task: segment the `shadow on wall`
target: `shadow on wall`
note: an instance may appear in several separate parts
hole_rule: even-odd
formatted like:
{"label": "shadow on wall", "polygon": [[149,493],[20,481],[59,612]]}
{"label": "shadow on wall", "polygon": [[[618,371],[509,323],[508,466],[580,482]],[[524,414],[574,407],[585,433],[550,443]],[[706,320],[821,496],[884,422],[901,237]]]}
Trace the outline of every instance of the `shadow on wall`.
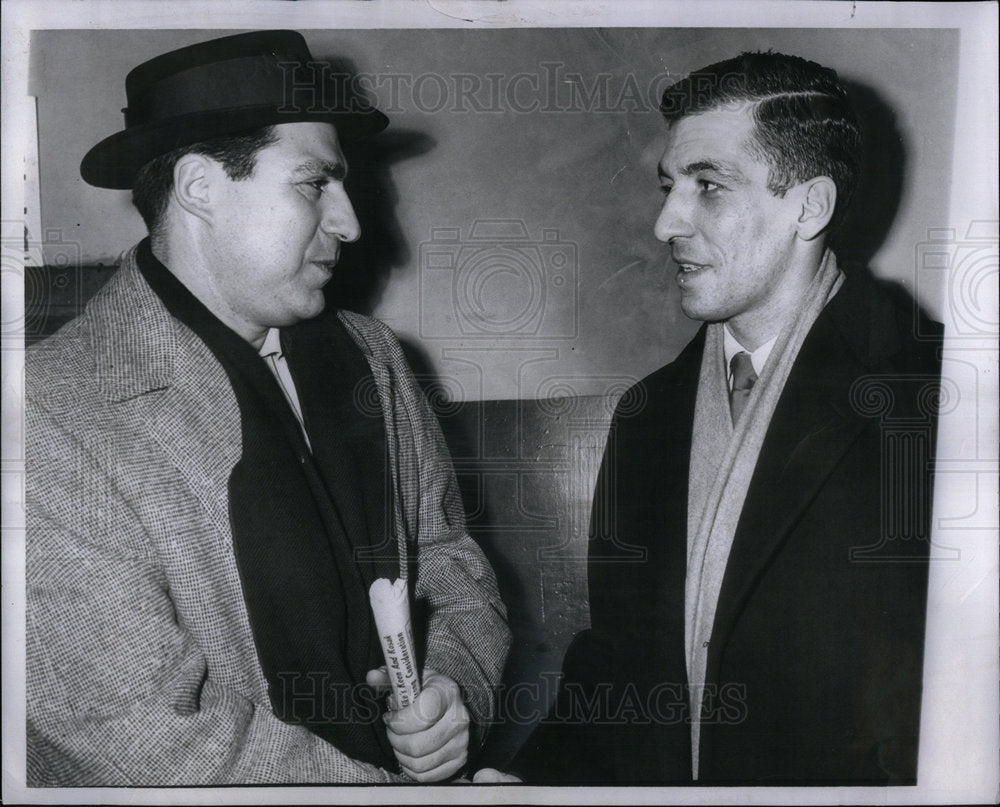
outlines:
{"label": "shadow on wall", "polygon": [[907,158],[907,150],[893,110],[885,102],[876,90],[866,85],[845,80],[845,85],[861,123],[865,149],[860,181],[844,224],[831,238],[831,245],[841,265],[847,270],[859,266],[868,266],[885,241],[897,215],[901,202]]}
{"label": "shadow on wall", "polygon": [[[392,166],[401,161],[427,153],[436,145],[434,139],[422,132],[395,128],[391,120],[389,127],[377,136],[365,141],[342,144],[350,169],[345,185],[361,226],[361,237],[358,242],[345,246],[331,282],[326,286],[325,293],[329,305],[370,315],[378,305],[393,269],[407,264],[410,259],[410,250],[395,214],[399,196],[391,172]],[[354,76],[358,73],[353,62],[340,58],[329,58],[332,75]],[[371,99],[361,98],[360,103],[371,104]]]}
{"label": "shadow on wall", "polygon": [[[832,235],[830,244],[837,256],[839,265],[847,272],[869,272],[872,260],[884,244],[895,221],[902,201],[908,156],[905,142],[894,111],[871,86],[845,80],[845,85],[861,123],[865,149],[860,179],[848,215],[839,231]],[[914,313],[913,323],[925,328],[931,319],[921,300],[917,299],[903,283],[897,280],[889,280],[873,275],[874,281],[900,305],[909,307]]]}
{"label": "shadow on wall", "polygon": [[496,720],[477,764],[505,768],[554,700],[564,652],[575,634],[590,625],[586,570],[587,536],[593,487],[604,448],[615,399],[599,396],[454,402],[419,344],[403,340],[403,352],[441,426],[452,459],[470,533],[493,566],[502,600],[506,604],[513,641],[498,696]]}
{"label": "shadow on wall", "polygon": [[359,220],[362,234],[358,242],[345,245],[332,279],[324,290],[329,306],[370,315],[377,307],[394,268],[406,265],[410,259],[410,248],[402,232],[395,212],[399,197],[391,172],[392,166],[401,161],[425,153],[433,148],[435,142],[429,136],[412,130],[394,130],[389,129],[369,141],[344,145],[344,151],[350,168],[346,188]]}

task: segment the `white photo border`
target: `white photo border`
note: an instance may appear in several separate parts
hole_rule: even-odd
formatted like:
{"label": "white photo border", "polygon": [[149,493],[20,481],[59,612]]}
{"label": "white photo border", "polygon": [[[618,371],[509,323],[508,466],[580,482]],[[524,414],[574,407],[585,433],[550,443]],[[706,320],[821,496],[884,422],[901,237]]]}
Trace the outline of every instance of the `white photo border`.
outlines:
{"label": "white photo border", "polygon": [[[23,448],[23,351],[3,334],[3,800],[7,803],[203,804],[208,803],[410,803],[805,804],[842,803],[916,804],[995,802],[1000,784],[1000,708],[998,704],[998,557],[996,513],[971,540],[967,563],[932,564],[919,784],[911,788],[662,788],[640,787],[598,788],[506,786],[187,788],[173,789],[25,788]],[[2,20],[3,219],[23,226],[25,160],[35,136],[29,127],[27,87],[30,31],[45,28],[186,28],[209,29],[284,28],[302,29],[349,28],[663,27],[711,27],[723,19],[727,28],[781,27],[822,28],[956,28],[960,30],[959,77],[948,226],[963,233],[972,222],[997,222],[997,7],[995,3],[773,2],[571,2],[567,0],[300,0],[196,0],[152,3],[144,0],[6,0]],[[979,412],[989,419],[975,425],[943,418],[939,440],[978,443],[965,472],[940,476],[935,501],[981,506],[976,494],[997,501],[997,341],[992,336],[973,343],[947,343],[944,357],[974,365],[984,383],[978,390]],[[3,275],[3,323],[23,317],[23,280],[7,270]]]}

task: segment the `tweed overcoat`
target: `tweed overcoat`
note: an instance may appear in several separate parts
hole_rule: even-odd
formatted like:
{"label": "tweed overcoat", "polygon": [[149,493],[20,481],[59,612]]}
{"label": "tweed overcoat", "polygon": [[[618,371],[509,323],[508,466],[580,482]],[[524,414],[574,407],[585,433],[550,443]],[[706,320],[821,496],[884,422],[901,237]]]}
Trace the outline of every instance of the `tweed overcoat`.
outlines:
{"label": "tweed overcoat", "polygon": [[[728,558],[709,646],[699,752],[699,784],[907,784],[915,779],[922,678],[933,437],[940,363],[940,326],[916,316],[915,305],[901,305],[866,273],[852,272],[821,313],[800,349],[766,433]],[[704,327],[673,363],[647,377],[623,397],[613,422],[594,499],[589,560],[591,629],[577,636],[565,658],[563,685],[551,715],[527,742],[512,767],[529,781],[686,784],[692,782],[691,734],[684,638],[689,456],[705,331]]]}
{"label": "tweed overcoat", "polygon": [[[271,711],[266,680],[259,664],[233,551],[226,483],[241,453],[240,412],[226,373],[203,342],[171,316],[137,270],[134,248],[80,317],[26,353],[27,502],[27,740],[29,785],[168,785],[394,781],[392,773],[352,759],[305,728],[280,722]],[[343,311],[340,318],[367,358],[376,386],[359,395],[359,405],[382,408],[389,451],[394,526],[402,576],[409,574],[414,595],[427,614],[426,665],[454,678],[463,688],[474,722],[488,724],[510,639],[493,571],[467,531],[452,466],[437,423],[408,368],[397,340],[382,322]]]}

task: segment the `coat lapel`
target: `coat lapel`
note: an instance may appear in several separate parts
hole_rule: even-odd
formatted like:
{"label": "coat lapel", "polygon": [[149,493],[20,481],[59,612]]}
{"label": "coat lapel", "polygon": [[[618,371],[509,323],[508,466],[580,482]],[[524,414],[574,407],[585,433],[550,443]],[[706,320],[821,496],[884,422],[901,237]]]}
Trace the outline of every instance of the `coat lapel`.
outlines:
{"label": "coat lapel", "polygon": [[869,422],[851,408],[848,395],[853,381],[871,371],[875,358],[898,343],[898,336],[886,329],[872,328],[864,280],[849,276],[838,294],[824,309],[804,342],[771,421],[747,495],[726,568],[715,617],[707,674],[708,681],[716,678],[720,656],[739,614],[756,586],[763,571],[849,447]]}
{"label": "coat lapel", "polygon": [[653,494],[662,496],[664,534],[653,536],[650,564],[646,566],[653,577],[651,581],[652,590],[659,591],[662,598],[657,612],[667,616],[666,635],[680,637],[674,647],[684,659],[684,605],[688,550],[688,512],[690,458],[699,374],[707,329],[703,326],[673,365],[674,375],[665,381],[670,387],[659,392],[656,397],[668,405],[657,416],[663,436],[662,445],[656,447],[664,474]]}
{"label": "coat lapel", "polygon": [[102,393],[114,405],[131,408],[172,463],[181,472],[228,548],[232,542],[228,502],[228,478],[242,451],[239,414],[236,400],[224,371],[206,346],[188,329],[176,323],[137,269],[134,249],[125,255],[121,269],[90,305],[89,312],[94,324],[92,335]]}
{"label": "coat lapel", "polygon": [[152,435],[169,459],[185,477],[193,492],[205,508],[218,534],[223,537],[228,548],[232,547],[228,485],[230,474],[242,455],[241,423],[237,401],[225,372],[201,341],[191,333],[179,334],[179,347],[175,368],[174,383],[160,395],[143,396],[138,402]]}
{"label": "coat lapel", "polygon": [[[673,363],[647,379],[636,389],[639,396],[634,401],[622,400],[611,432],[594,500],[588,565],[592,624],[618,644],[620,654],[639,658],[626,666],[625,679],[648,676],[651,681],[684,681],[684,599],[687,550],[687,520],[688,470],[693,419],[704,328]],[[648,611],[637,621],[634,603],[648,602]]]}

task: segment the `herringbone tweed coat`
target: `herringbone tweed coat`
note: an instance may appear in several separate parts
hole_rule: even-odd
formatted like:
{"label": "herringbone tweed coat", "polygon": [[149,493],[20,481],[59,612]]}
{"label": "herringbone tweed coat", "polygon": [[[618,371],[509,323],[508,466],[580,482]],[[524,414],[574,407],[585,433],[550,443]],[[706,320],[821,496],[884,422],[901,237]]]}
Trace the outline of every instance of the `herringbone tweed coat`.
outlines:
{"label": "herringbone tweed coat", "polygon": [[[303,727],[284,724],[273,715],[255,647],[232,547],[227,481],[241,453],[240,414],[227,375],[207,347],[185,326],[173,319],[139,273],[132,249],[120,269],[75,321],[28,351],[26,362],[27,490],[27,724],[29,785],[125,786],[395,781],[392,773],[351,759]],[[389,449],[401,576],[409,571],[416,599],[425,601],[428,616],[426,665],[451,676],[462,686],[475,721],[488,723],[510,639],[492,568],[466,531],[460,496],[440,430],[406,364],[398,342],[386,325],[361,315],[342,313],[340,318],[367,357],[377,388],[359,396],[359,405],[382,407]]]}

